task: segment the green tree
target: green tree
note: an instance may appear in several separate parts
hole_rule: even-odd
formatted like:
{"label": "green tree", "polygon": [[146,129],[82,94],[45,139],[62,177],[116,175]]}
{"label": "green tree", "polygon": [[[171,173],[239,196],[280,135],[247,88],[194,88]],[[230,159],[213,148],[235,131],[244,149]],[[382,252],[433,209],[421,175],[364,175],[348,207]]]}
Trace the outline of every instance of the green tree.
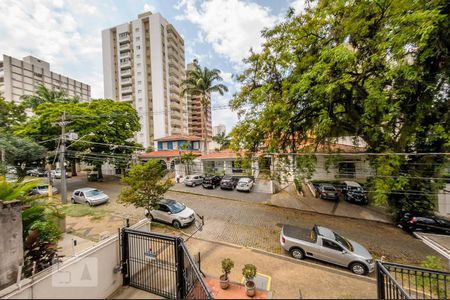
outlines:
{"label": "green tree", "polygon": [[3,133],[0,132],[0,147],[4,152],[5,156],[4,158],[6,162],[16,167],[17,173],[19,177],[24,177],[26,174],[26,169],[27,165],[37,161],[42,160],[45,156],[45,148],[35,142],[29,138],[21,138],[5,132]]}
{"label": "green tree", "polygon": [[187,72],[187,79],[183,83],[183,88],[182,95],[200,96],[200,100],[202,107],[203,138],[204,142],[204,153],[207,153],[208,142],[208,138],[206,125],[207,121],[206,118],[208,109],[211,105],[210,100],[210,95],[215,92],[217,92],[222,95],[229,90],[224,84],[219,83],[215,85],[215,82],[220,82],[223,80],[218,69],[209,69],[206,67],[202,68],[197,64],[195,64],[193,69]]}
{"label": "green tree", "polygon": [[41,84],[36,87],[35,92],[31,95],[25,95],[21,97],[22,101],[25,106],[34,110],[40,105],[44,103],[61,103],[63,104],[76,103],[80,102],[78,97],[69,97],[64,90],[57,90],[49,89]]}
{"label": "green tree", "polygon": [[89,102],[73,103],[42,103],[34,109],[34,116],[16,133],[24,135],[36,135],[48,149],[56,149],[57,143],[53,137],[59,135],[61,130],[57,123],[65,112],[68,123],[66,127],[67,132],[73,131],[79,135],[79,140],[72,142],[68,141],[67,158],[72,159],[79,158],[95,166],[98,171],[98,176],[102,179],[101,166],[106,162],[111,162],[120,167],[126,166],[131,159],[131,154],[141,146],[129,141],[140,128],[139,118],[134,108],[128,103],[115,101],[108,99],[96,99]]}
{"label": "green tree", "polygon": [[188,152],[183,154],[182,154],[181,158],[181,162],[184,163],[187,169],[186,170],[186,174],[189,175],[191,171],[191,168],[193,161],[198,155],[197,155],[192,152]]}
{"label": "green tree", "polygon": [[230,136],[225,134],[226,133],[222,132],[217,135],[213,137],[213,140],[220,145],[220,150],[228,149],[230,145]]}
{"label": "green tree", "polygon": [[[257,151],[262,144],[270,151],[297,151],[302,143],[328,144],[332,138],[343,135],[359,136],[367,143],[369,152],[389,153],[422,151],[427,152],[448,152],[449,140],[449,37],[449,1],[394,1],[354,2],[321,0],[313,5],[306,5],[306,9],[301,15],[289,10],[284,22],[262,33],[265,41],[261,52],[252,54],[245,60],[248,67],[238,78],[242,85],[241,91],[232,100],[231,105],[238,113],[241,120],[232,133],[232,147]],[[406,200],[406,190],[414,190],[432,194],[436,191],[430,181],[412,179],[412,174],[423,174],[417,177],[436,177],[446,157],[415,157],[413,161],[389,155],[389,159],[372,161],[373,168],[389,170],[373,182],[377,190],[375,199],[379,204],[388,202],[400,209],[407,202],[415,202],[421,211],[433,210],[433,197],[417,195]],[[417,168],[427,160],[428,168]],[[394,178],[389,183],[385,178]]]}
{"label": "green tree", "polygon": [[133,165],[130,170],[127,176],[122,178],[122,182],[129,185],[123,189],[119,196],[119,202],[128,205],[133,205],[138,208],[145,208],[149,211],[154,208],[157,208],[159,202],[171,185],[171,180],[165,176],[166,174],[166,169],[162,166],[158,160],[150,160],[142,165]]}
{"label": "green tree", "polygon": [[26,117],[25,110],[24,106],[11,101],[7,101],[2,97],[0,95],[0,128],[4,130],[11,130],[11,127],[15,126],[19,124],[24,121]]}

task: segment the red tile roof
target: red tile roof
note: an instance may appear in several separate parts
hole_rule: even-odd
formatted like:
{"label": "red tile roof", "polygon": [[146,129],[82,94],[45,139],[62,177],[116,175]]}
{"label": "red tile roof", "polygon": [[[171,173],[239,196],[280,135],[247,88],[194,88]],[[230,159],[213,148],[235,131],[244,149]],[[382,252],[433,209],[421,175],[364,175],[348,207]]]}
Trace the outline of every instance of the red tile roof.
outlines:
{"label": "red tile roof", "polygon": [[[234,151],[228,149],[217,152],[213,152],[205,155],[200,156],[200,159],[221,159],[232,158],[236,158],[238,157],[238,153]],[[241,155],[242,157],[244,153],[241,153]]]}
{"label": "red tile roof", "polygon": [[202,140],[202,138],[197,136],[191,135],[170,135],[172,136],[168,136],[157,139],[154,140],[156,141],[198,141]]}
{"label": "red tile roof", "polygon": [[181,150],[161,150],[159,151],[155,151],[147,153],[140,154],[140,157],[143,158],[159,158],[176,157],[180,156],[180,152],[182,154],[191,152],[196,155],[201,155],[201,153],[197,151]]}

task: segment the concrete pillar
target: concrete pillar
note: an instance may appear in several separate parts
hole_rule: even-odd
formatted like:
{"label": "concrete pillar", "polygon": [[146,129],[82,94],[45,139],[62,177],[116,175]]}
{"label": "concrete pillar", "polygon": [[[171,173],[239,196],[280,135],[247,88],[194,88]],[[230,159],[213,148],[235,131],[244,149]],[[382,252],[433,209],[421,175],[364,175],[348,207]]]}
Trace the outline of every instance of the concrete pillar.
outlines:
{"label": "concrete pillar", "polygon": [[6,202],[0,201],[0,251],[2,258],[0,261],[0,290],[16,282],[17,278],[18,267],[23,264],[23,249],[22,226],[22,206],[20,201],[12,201]]}

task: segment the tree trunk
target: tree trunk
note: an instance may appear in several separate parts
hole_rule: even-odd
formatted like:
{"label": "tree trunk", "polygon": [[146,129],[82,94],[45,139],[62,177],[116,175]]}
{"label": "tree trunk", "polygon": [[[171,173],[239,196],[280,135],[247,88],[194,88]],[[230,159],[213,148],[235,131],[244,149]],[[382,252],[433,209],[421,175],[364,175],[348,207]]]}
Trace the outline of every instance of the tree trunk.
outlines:
{"label": "tree trunk", "polygon": [[203,129],[204,147],[204,154],[208,154],[207,129],[206,123],[207,119],[206,117],[207,113],[207,105],[205,96],[203,96],[202,107],[203,105],[203,111],[202,115],[203,123],[202,121]]}
{"label": "tree trunk", "polygon": [[72,176],[77,176],[76,164],[77,160],[78,159],[74,158],[72,160]]}
{"label": "tree trunk", "polygon": [[97,165],[98,177],[98,179],[103,179],[102,166],[103,165]]}

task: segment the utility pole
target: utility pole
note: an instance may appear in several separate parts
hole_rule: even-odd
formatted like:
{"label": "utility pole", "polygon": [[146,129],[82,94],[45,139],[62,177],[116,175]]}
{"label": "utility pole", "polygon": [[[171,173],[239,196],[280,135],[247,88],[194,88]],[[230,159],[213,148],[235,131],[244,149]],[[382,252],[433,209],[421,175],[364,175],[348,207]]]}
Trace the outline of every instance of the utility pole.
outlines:
{"label": "utility pole", "polygon": [[65,131],[66,119],[66,114],[65,110],[62,117],[62,121],[60,122],[61,130],[61,138],[59,156],[61,175],[61,188],[60,186],[61,192],[61,200],[62,204],[66,204],[67,202],[67,190],[65,162],[65,157],[64,159],[65,153],[66,135]]}

